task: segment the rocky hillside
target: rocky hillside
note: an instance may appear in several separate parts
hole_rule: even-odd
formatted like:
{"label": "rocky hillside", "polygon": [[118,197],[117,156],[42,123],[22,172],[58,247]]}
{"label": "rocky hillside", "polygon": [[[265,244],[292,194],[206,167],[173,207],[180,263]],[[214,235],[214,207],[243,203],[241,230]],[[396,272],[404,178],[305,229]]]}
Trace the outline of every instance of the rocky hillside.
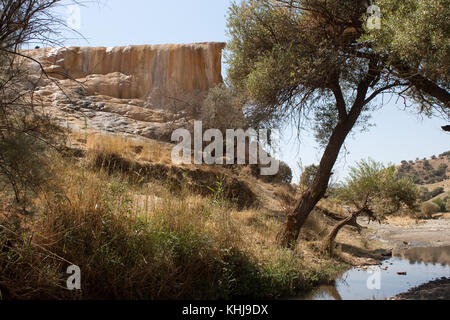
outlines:
{"label": "rocky hillside", "polygon": [[[209,88],[222,83],[221,68],[221,53],[225,43],[200,43],[179,45],[153,45],[118,47],[111,48],[97,47],[46,48],[26,51],[22,53],[34,59],[24,61],[26,68],[31,71],[33,81],[30,85],[37,86],[36,99],[48,112],[65,126],[73,130],[89,127],[97,131],[133,135],[164,140],[169,140],[173,129],[185,125],[193,111],[201,102]],[[41,66],[45,72],[42,76]]]}
{"label": "rocky hillside", "polygon": [[401,177],[408,177],[412,179],[415,184],[422,185],[428,185],[440,183],[444,182],[450,178],[450,151],[441,154],[438,156],[434,155],[429,159],[421,159],[423,160],[416,159],[416,161],[408,161],[404,160],[398,168],[398,175]]}

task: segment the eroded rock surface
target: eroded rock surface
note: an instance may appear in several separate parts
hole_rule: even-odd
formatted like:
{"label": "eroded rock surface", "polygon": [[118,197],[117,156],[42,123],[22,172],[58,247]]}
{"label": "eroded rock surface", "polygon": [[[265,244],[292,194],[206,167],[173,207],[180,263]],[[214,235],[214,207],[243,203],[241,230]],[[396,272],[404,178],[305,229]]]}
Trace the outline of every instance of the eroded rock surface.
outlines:
{"label": "eroded rock surface", "polygon": [[201,43],[177,45],[148,45],[107,48],[103,47],[46,48],[26,51],[23,53],[40,62],[48,78],[42,75],[40,64],[30,61],[26,62],[38,86],[36,97],[53,116],[74,130],[85,127],[90,127],[94,130],[136,135],[164,140],[168,140],[174,129],[185,125],[198,108],[210,88],[222,83],[221,68],[221,60],[224,43]]}

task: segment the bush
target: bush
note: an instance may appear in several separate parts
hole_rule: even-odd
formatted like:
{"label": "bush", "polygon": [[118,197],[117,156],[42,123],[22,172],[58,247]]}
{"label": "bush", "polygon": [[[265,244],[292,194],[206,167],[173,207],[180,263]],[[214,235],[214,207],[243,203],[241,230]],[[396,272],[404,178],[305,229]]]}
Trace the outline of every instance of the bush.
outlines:
{"label": "bush", "polygon": [[439,212],[440,208],[438,205],[432,202],[427,202],[422,205],[421,212],[422,213],[421,217],[424,218],[428,219],[432,218],[432,215]]}
{"label": "bush", "polygon": [[448,199],[446,203],[446,211],[449,212],[450,212],[450,199]]}
{"label": "bush", "polygon": [[246,128],[246,123],[243,114],[241,105],[230,89],[223,85],[215,87],[211,88],[201,107],[201,119],[203,122],[204,129],[215,128],[213,129],[218,129],[223,133],[225,133],[226,129]]}
{"label": "bush", "polygon": [[431,201],[435,204],[439,206],[439,211],[442,212],[446,212],[446,204],[444,200],[442,199],[434,199],[436,200]]}
{"label": "bush", "polygon": [[422,202],[425,202],[431,199],[432,197],[431,192],[425,187],[421,187],[419,191],[420,193],[420,198]]}
{"label": "bush", "polygon": [[301,176],[300,181],[300,185],[309,187],[313,180],[317,172],[318,168],[318,166],[314,165],[307,166],[304,170]]}
{"label": "bush", "polygon": [[284,183],[288,183],[288,184],[292,182],[292,178],[293,176],[291,168],[284,162],[282,161],[280,161],[280,166],[278,175],[281,182]]}
{"label": "bush", "polygon": [[277,174],[272,176],[263,176],[261,177],[263,181],[270,183],[285,183],[290,184],[292,181],[293,174],[291,169],[285,162],[281,161],[280,160],[279,169],[279,170]]}

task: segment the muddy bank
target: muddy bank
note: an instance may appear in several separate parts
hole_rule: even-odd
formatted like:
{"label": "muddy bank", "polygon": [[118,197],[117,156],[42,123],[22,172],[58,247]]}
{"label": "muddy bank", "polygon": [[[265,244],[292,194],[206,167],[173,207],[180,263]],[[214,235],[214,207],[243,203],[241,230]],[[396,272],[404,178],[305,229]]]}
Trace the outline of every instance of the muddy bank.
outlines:
{"label": "muddy bank", "polygon": [[400,294],[390,300],[450,300],[450,278],[442,278],[419,286],[411,289],[408,292]]}
{"label": "muddy bank", "polygon": [[403,247],[433,247],[450,245],[450,219],[423,220],[401,219],[394,220],[381,224],[373,222],[369,224],[365,219],[358,222],[366,228],[369,239],[381,241],[394,248]]}

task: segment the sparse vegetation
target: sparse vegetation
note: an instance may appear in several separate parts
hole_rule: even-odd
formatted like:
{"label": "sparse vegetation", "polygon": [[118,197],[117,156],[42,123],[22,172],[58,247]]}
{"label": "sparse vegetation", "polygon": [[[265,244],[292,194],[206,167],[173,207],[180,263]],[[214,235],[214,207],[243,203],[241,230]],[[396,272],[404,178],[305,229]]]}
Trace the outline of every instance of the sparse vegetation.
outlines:
{"label": "sparse vegetation", "polygon": [[[351,226],[361,233],[357,218],[363,214],[376,221],[398,212],[411,213],[420,218],[435,218],[450,208],[450,194],[445,186],[423,186],[419,192],[413,183],[425,185],[442,182],[449,178],[450,151],[421,161],[403,161],[398,169],[370,160],[357,163],[345,184],[329,186],[333,168],[348,135],[356,128],[364,130],[370,127],[371,102],[384,93],[394,94],[408,102],[411,97],[424,115],[431,115],[436,108],[444,115],[448,115],[447,48],[445,41],[431,41],[420,24],[407,34],[409,43],[398,43],[392,24],[404,17],[417,18],[415,10],[406,10],[398,0],[380,0],[386,7],[384,30],[369,32],[362,23],[367,7],[363,2],[259,0],[243,1],[230,7],[229,82],[209,90],[201,106],[186,100],[186,110],[154,101],[108,97],[108,102],[123,110],[124,117],[150,106],[148,117],[154,125],[148,129],[135,117],[139,131],[128,131],[128,123],[113,119],[130,134],[148,136],[168,120],[175,126],[188,126],[194,118],[181,119],[188,113],[201,117],[205,129],[256,128],[273,128],[293,119],[300,125],[305,119],[314,129],[314,136],[325,152],[319,164],[305,168],[299,186],[292,184],[292,169],[282,161],[277,175],[261,177],[254,173],[259,165],[237,166],[174,165],[171,160],[171,145],[148,139],[90,133],[88,122],[95,112],[107,113],[104,102],[81,101],[90,107],[80,108],[67,127],[82,129],[76,133],[61,129],[44,110],[50,100],[60,122],[60,114],[74,107],[61,107],[55,93],[43,89],[35,96],[40,81],[53,83],[44,72],[30,76],[22,64],[22,44],[49,42],[48,35],[57,32],[64,23],[50,15],[61,0],[18,0],[0,2],[0,57],[0,300],[58,299],[77,300],[88,299],[165,300],[174,299],[274,299],[291,296],[332,280],[354,260],[364,261],[352,253],[358,251],[368,254],[373,244],[369,239],[343,227]],[[434,27],[433,34],[440,40],[443,27],[434,17],[442,19],[446,12],[437,10],[443,1],[437,1],[420,15]],[[117,79],[123,98],[126,91],[149,91],[123,70]],[[71,292],[66,286],[67,266],[80,266],[83,289]],[[96,80],[89,74],[80,83],[96,82],[109,88],[110,83]],[[413,4],[423,10],[425,1],[413,0]],[[59,61],[62,52],[48,54]],[[166,82],[176,84],[168,71]],[[54,71],[61,66],[55,64],[45,69]],[[175,114],[166,115],[163,106]],[[202,88],[195,94],[203,98]],[[426,203],[419,207],[418,197]],[[421,54],[412,54],[411,47]]]}
{"label": "sparse vegetation", "polygon": [[421,188],[420,189],[420,197],[423,203],[424,202],[425,202],[445,192],[443,187],[438,187],[434,189],[430,192],[427,188],[423,187]]}
{"label": "sparse vegetation", "polygon": [[414,162],[410,162],[402,161],[400,166],[397,169],[397,175],[400,177],[407,177],[413,180],[414,183],[420,185],[431,184],[441,182],[449,178],[448,170],[448,166],[450,162],[445,158],[440,156],[429,160],[425,159]]}

